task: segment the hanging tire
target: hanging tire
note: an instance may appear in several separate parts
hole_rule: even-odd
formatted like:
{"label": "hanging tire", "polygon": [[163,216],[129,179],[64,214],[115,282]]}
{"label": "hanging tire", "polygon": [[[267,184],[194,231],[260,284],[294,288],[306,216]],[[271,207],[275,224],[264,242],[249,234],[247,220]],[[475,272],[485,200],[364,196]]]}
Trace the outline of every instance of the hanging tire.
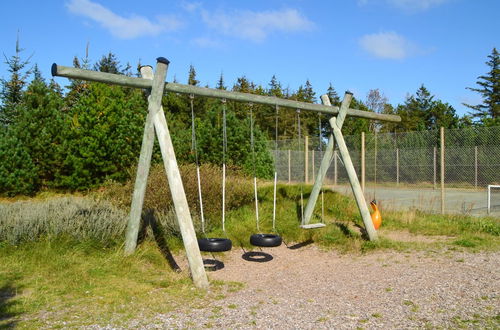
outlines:
{"label": "hanging tire", "polygon": [[281,245],[282,244],[282,240],[281,236],[273,234],[253,234],[250,238],[250,243],[255,246],[264,247],[276,247]]}
{"label": "hanging tire", "polygon": [[232,242],[230,239],[222,238],[201,238],[203,239],[198,239],[198,244],[201,251],[208,252],[223,252],[231,250],[232,246]]}

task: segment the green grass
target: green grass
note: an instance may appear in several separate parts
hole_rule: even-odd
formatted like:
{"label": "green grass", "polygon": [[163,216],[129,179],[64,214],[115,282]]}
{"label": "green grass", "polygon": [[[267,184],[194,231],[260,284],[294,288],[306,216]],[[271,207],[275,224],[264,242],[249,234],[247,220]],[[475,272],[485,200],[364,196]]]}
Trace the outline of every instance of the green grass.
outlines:
{"label": "green grass", "polygon": [[103,247],[100,243],[90,242],[83,243],[68,239],[57,240],[42,240],[17,246],[7,245],[0,246],[0,328],[14,325],[27,328],[50,327],[74,327],[94,324],[103,325],[111,323],[115,325],[125,324],[128,320],[141,317],[147,318],[158,313],[166,313],[180,306],[188,306],[194,303],[200,298],[217,294],[227,286],[214,282],[210,292],[195,290],[186,273],[177,273],[171,270],[156,246],[150,242],[143,243],[134,256],[124,257],[121,249]]}
{"label": "green grass", "polygon": [[[194,289],[187,272],[177,273],[171,270],[161,251],[165,252],[165,247],[173,251],[184,248],[171,213],[157,213],[160,230],[142,230],[146,235],[142,240],[137,253],[129,257],[123,257],[121,243],[127,211],[110,205],[105,201],[85,201],[81,198],[55,197],[61,200],[34,201],[0,204],[0,213],[9,215],[0,219],[0,259],[0,326],[39,327],[75,327],[93,324],[119,326],[134,318],[146,319],[157,313],[165,313],[182,307],[205,308],[204,298],[224,299],[226,292],[238,291],[242,286],[238,283],[212,282],[212,288],[207,292]],[[368,241],[361,234],[362,222],[353,199],[331,191],[324,193],[326,228],[307,230],[300,229],[300,186],[278,185],[276,232],[283,236],[285,243],[290,247],[299,243],[314,243],[326,249],[335,249],[344,253],[366,253],[382,249],[411,251],[415,249],[446,250],[500,250],[500,223],[498,219],[461,216],[439,216],[416,211],[400,212],[382,212],[383,221],[380,239],[375,242]],[[235,205],[227,212],[226,225],[227,236],[232,239],[235,248],[251,249],[248,237],[256,231],[254,202],[239,191],[241,204]],[[273,186],[261,185],[259,195],[260,230],[266,233],[272,233]],[[447,238],[425,243],[391,239],[383,233],[404,231],[414,235]],[[208,236],[226,236],[221,230],[220,214],[206,214],[210,223]],[[320,221],[321,203],[317,202],[314,222]],[[302,187],[306,203],[311,187]],[[411,308],[418,308],[408,303],[403,303]]]}

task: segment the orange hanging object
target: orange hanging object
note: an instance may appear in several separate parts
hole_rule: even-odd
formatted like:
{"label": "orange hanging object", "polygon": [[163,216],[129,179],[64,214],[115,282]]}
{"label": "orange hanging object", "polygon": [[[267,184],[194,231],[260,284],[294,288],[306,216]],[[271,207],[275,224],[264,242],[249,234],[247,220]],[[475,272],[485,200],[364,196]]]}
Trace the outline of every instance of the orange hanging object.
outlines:
{"label": "orange hanging object", "polygon": [[373,212],[371,215],[372,221],[375,229],[377,230],[381,226],[382,220],[381,214],[377,206],[376,201],[377,200],[373,200],[370,204],[373,210]]}

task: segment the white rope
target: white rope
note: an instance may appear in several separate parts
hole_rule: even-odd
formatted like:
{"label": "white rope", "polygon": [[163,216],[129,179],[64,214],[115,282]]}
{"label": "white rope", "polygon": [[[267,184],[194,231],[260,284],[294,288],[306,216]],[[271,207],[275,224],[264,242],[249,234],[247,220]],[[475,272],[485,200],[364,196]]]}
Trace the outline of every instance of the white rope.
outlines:
{"label": "white rope", "polygon": [[[300,151],[302,151],[301,131],[300,111],[300,109],[296,109],[297,115],[297,122],[298,132],[299,150],[299,154],[301,154]],[[301,209],[301,224],[305,226],[304,215],[304,210],[303,191],[303,186],[302,184],[304,180],[303,179],[300,185],[300,189]],[[305,164],[304,162],[304,167],[302,172],[305,176]]]}
{"label": "white rope", "polygon": [[195,122],[194,107],[193,103],[194,95],[190,93],[191,120],[192,118],[192,150],[194,151],[195,157],[197,176],[198,194],[200,209],[200,215],[201,219],[202,231],[205,235],[205,221],[203,207],[202,192],[201,185],[200,168],[197,149],[196,133]]}
{"label": "white rope", "polygon": [[226,181],[226,162],[227,142],[226,119],[226,100],[222,98],[223,116],[223,166],[222,189],[222,229],[225,233],[225,201]]}
{"label": "white rope", "polygon": [[276,105],[276,109],[275,128],[275,163],[274,184],[273,205],[273,222],[272,220],[273,226],[273,231],[275,231],[276,215],[276,206],[277,178],[277,164],[278,136],[278,115],[279,109],[278,105]]}
{"label": "white rope", "polygon": [[275,172],[274,179],[274,187],[273,204],[273,230],[275,230],[276,214],[276,201],[277,183],[277,172]]}

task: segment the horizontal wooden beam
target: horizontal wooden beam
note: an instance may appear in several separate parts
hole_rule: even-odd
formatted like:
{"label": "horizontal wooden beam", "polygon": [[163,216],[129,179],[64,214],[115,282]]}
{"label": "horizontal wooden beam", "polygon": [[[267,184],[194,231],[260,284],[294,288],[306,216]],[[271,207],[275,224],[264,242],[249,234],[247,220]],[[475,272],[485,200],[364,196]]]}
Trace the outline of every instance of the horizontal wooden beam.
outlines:
{"label": "horizontal wooden beam", "polygon": [[[201,87],[167,82],[164,88],[165,92],[171,92],[217,98],[245,102],[249,102],[296,109],[318,112],[331,115],[337,115],[340,107],[302,102],[274,97],[215,89]],[[114,74],[75,68],[71,67],[61,66],[54,63],[52,66],[52,75],[74,79],[92,81],[113,84],[129,87],[142,88],[146,89],[151,88],[151,80]],[[355,109],[347,109],[347,115],[349,116],[374,120],[393,122],[400,122],[401,118],[397,115],[383,114]]]}

